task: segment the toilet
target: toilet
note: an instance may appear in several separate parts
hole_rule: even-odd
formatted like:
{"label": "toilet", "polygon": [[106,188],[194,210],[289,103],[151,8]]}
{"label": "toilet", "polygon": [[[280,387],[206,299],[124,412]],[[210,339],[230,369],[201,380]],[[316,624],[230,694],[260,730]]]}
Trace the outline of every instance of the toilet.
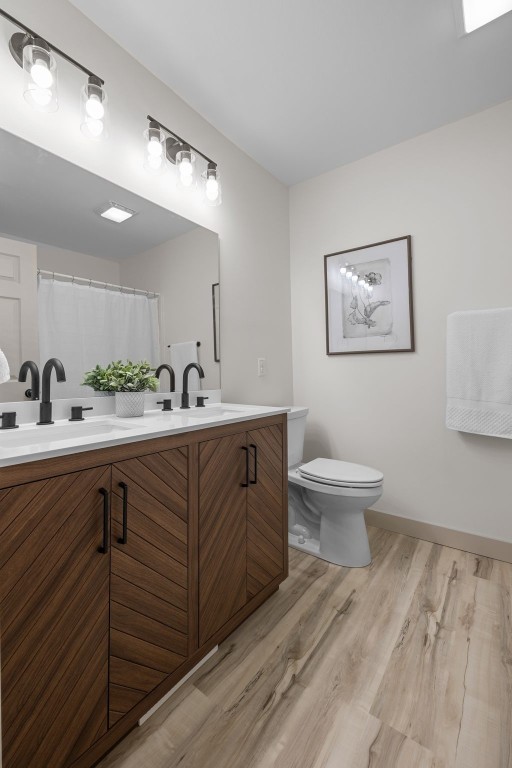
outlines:
{"label": "toilet", "polygon": [[306,463],[302,463],[306,419],[309,409],[302,407],[292,407],[288,415],[288,457],[289,531],[288,538],[290,546],[335,564],[350,567],[365,567],[372,561],[364,516],[364,511],[378,501],[383,491],[383,474],[379,471],[365,466],[337,460],[318,458]]}

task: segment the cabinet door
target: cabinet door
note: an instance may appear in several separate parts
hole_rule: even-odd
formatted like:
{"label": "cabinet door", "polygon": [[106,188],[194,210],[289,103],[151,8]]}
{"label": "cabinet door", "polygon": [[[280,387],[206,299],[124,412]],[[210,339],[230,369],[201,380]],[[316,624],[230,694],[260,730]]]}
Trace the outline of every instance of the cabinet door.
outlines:
{"label": "cabinet door", "polygon": [[278,424],[248,432],[247,436],[251,460],[250,480],[247,499],[247,598],[252,598],[279,575],[283,573],[285,566],[285,548],[287,544],[286,517],[283,513],[284,498],[283,493],[286,465],[283,454],[283,436],[282,429]]}
{"label": "cabinet door", "polygon": [[243,485],[246,477],[246,434],[242,433],[201,443],[199,453],[200,468],[199,475],[199,641],[201,646],[246,603],[246,489]]}
{"label": "cabinet door", "polygon": [[95,468],[0,491],[0,593],[2,728],[3,768],[59,768],[69,765],[91,746],[107,729],[109,602],[109,555],[99,551],[104,537],[104,498],[100,491],[110,489],[110,468]]}
{"label": "cabinet door", "polygon": [[110,727],[164,680],[187,659],[188,649],[188,448],[179,448],[126,461],[113,465],[111,615],[111,638],[109,720]]}

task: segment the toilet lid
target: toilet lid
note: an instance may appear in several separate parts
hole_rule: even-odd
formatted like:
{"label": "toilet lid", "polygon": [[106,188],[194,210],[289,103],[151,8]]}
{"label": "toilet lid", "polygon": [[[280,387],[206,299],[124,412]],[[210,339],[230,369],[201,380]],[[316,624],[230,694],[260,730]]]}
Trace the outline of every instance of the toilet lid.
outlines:
{"label": "toilet lid", "polygon": [[380,485],[383,480],[383,474],[378,470],[365,466],[342,461],[322,458],[321,457],[302,465],[298,468],[298,472],[304,477],[317,482],[321,482],[334,485],[357,487],[363,487]]}

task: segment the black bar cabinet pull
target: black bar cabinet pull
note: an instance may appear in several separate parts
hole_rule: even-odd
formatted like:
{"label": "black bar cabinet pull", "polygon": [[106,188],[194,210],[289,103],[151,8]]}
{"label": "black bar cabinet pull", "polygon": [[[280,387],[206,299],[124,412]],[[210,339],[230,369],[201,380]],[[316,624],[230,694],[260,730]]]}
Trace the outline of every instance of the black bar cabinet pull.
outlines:
{"label": "black bar cabinet pull", "polygon": [[258,480],[257,474],[258,466],[258,459],[257,446],[254,444],[250,444],[250,448],[253,449],[254,463],[254,479],[250,480],[250,484],[257,484]]}
{"label": "black bar cabinet pull", "polygon": [[107,554],[109,550],[109,523],[110,501],[110,496],[109,491],[104,488],[100,488],[99,492],[103,497],[103,545],[98,548],[98,551],[103,554]]}
{"label": "black bar cabinet pull", "polygon": [[245,461],[246,477],[246,481],[242,483],[241,482],[241,487],[248,487],[249,485],[249,449],[245,446],[241,446],[242,450],[245,451]]}
{"label": "black bar cabinet pull", "polygon": [[119,482],[119,486],[123,492],[123,532],[122,537],[118,538],[118,544],[127,544],[128,536],[128,488],[127,484],[123,482]]}

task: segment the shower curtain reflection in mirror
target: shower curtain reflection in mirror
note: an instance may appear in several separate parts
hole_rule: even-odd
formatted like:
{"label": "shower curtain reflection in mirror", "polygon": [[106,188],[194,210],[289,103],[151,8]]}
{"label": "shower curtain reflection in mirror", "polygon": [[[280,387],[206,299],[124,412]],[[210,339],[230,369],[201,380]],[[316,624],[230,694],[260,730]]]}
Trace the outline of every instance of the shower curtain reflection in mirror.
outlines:
{"label": "shower curtain reflection in mirror", "polygon": [[92,394],[90,388],[81,386],[85,371],[91,370],[96,364],[105,365],[113,360],[128,359],[135,361],[146,360],[156,367],[160,359],[159,298],[151,295],[131,293],[108,287],[100,287],[38,276],[38,306],[41,362],[52,357],[60,358],[65,366],[67,382],[59,385],[59,397],[86,397]]}

